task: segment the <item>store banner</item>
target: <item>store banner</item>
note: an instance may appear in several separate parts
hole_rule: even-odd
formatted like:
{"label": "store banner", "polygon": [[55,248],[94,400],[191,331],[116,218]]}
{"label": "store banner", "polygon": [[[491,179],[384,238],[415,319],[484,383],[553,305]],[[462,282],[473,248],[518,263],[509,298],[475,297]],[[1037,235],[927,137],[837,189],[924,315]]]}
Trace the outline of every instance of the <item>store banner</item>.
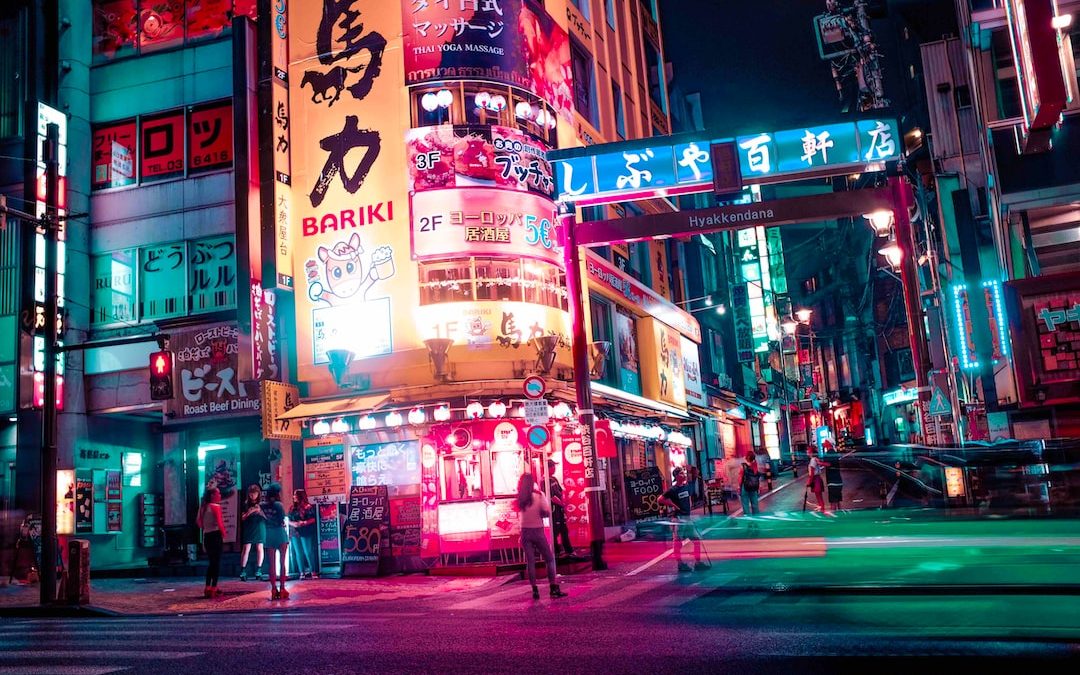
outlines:
{"label": "store banner", "polygon": [[557,265],[562,263],[561,250],[557,246],[554,228],[556,221],[555,205],[547,198],[495,189],[479,188],[456,188],[415,193],[411,199],[411,233],[413,255],[418,259],[460,256],[509,256],[538,259]]}
{"label": "store banner", "polygon": [[467,79],[494,81],[527,89],[551,105],[570,122],[573,96],[569,37],[543,9],[542,5],[526,0],[440,1],[418,0],[400,0],[404,35],[405,76],[409,85],[426,82]]}
{"label": "store banner", "polygon": [[251,342],[253,378],[257,380],[276,380],[280,378],[279,349],[277,337],[278,326],[277,319],[277,290],[272,288],[264,289],[259,279],[252,279],[251,292],[252,337]]}
{"label": "store banner", "polygon": [[554,191],[554,180],[545,145],[516,129],[494,125],[447,125],[412,128],[407,135],[409,189],[415,192],[456,187],[497,187],[505,190],[526,191],[551,199]]}
{"label": "store banner", "polygon": [[206,481],[204,488],[217,487],[221,494],[221,506],[225,529],[222,537],[225,542],[237,542],[238,504],[238,488],[239,480],[238,453],[230,448],[219,450],[210,450],[205,453]]}
{"label": "store banner", "polygon": [[340,347],[352,349],[357,360],[424,347],[417,337],[411,310],[420,304],[416,263],[410,260],[405,139],[410,117],[403,72],[397,60],[401,54],[401,6],[385,0],[312,1],[289,6],[289,125],[304,132],[291,135],[292,204],[291,209],[298,373],[302,381],[329,380],[327,351]]}
{"label": "store banner", "polygon": [[652,339],[642,343],[642,363],[647,365],[643,367],[644,396],[684,408],[687,402],[683,372],[682,342],[679,332],[662,322],[647,316],[639,322]]}
{"label": "store banner", "polygon": [[700,362],[698,345],[685,337],[681,337],[681,351],[683,367],[685,395],[688,402],[707,407],[707,401],[701,376]]}
{"label": "store banner", "polygon": [[611,459],[617,457],[617,449],[611,427],[611,421],[606,419],[595,420],[596,442],[596,449],[597,457]]}
{"label": "store banner", "polygon": [[417,556],[421,555],[422,535],[422,498],[418,496],[409,496],[390,499],[390,541],[391,549],[393,557],[406,556]]}
{"label": "store banner", "polygon": [[337,503],[318,504],[318,524],[320,568],[330,565],[339,565],[341,561],[341,521],[339,511],[339,507]]}
{"label": "store banner", "polygon": [[253,383],[240,381],[238,377],[239,329],[235,323],[221,323],[172,332],[170,345],[174,353],[174,370],[176,396],[165,404],[172,419],[183,420],[200,419],[228,415],[259,414],[261,407],[260,392]]}
{"label": "store banner", "polygon": [[263,380],[260,384],[262,425],[262,434],[264,439],[287,440],[300,440],[302,436],[302,422],[298,420],[281,420],[277,418],[300,403],[299,388],[295,385],[267,380]]}
{"label": "store banner", "polygon": [[588,509],[588,494],[586,490],[588,483],[583,447],[583,436],[580,427],[575,424],[565,424],[558,436],[559,444],[562,454],[562,471],[566,519],[572,542],[587,542],[591,540]]}
{"label": "store banner", "polygon": [[695,342],[701,343],[701,326],[692,315],[671,303],[646,286],[624,272],[618,269],[605,259],[590,251],[586,251],[584,262],[584,275],[589,282],[595,284],[598,291],[617,302],[627,304],[636,311],[659,319]]}

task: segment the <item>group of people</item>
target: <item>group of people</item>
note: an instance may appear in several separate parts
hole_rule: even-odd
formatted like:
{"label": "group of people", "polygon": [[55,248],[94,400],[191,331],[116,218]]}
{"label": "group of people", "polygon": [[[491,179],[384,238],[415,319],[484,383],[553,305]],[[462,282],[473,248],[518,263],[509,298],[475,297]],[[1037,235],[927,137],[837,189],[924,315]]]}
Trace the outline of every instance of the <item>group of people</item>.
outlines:
{"label": "group of people", "polygon": [[[286,512],[281,499],[281,486],[273,482],[264,494],[260,486],[254,484],[248,487],[241,514],[241,581],[246,581],[252,551],[255,551],[256,567],[255,579],[261,580],[265,552],[269,552],[269,580],[272,600],[288,599],[290,595],[285,585],[287,573],[286,558],[292,541],[295,566],[299,578],[312,579],[316,569],[316,551],[315,542],[317,521],[315,508],[302,489],[294,491],[292,509]],[[208,566],[205,580],[204,597],[213,598],[222,595],[218,586],[225,528],[221,505],[222,496],[219,488],[212,485],[205,489],[196,522],[202,533],[203,545],[208,557]]]}

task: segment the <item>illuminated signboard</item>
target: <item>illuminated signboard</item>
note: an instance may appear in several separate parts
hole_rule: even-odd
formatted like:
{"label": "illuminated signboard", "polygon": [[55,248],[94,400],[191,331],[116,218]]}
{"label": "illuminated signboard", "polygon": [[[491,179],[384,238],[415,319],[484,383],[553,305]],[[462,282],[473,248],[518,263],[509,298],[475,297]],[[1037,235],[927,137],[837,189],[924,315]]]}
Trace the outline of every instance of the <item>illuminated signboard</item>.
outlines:
{"label": "illuminated signboard", "polygon": [[408,84],[459,79],[491,80],[525,88],[548,102],[569,120],[573,102],[569,36],[542,8],[526,0],[452,0],[400,0],[404,45],[405,77]]}
{"label": "illuminated signboard", "polygon": [[[987,314],[989,318],[989,329],[992,347],[992,363],[996,365],[1008,357],[1009,343],[1007,333],[1008,328],[1000,281],[993,280],[982,282],[983,293]],[[980,364],[977,359],[969,300],[969,293],[965,284],[960,284],[953,287],[953,302],[956,333],[960,347],[960,363],[962,368],[969,370],[979,368]]]}
{"label": "illuminated signboard", "polygon": [[701,377],[699,353],[698,346],[683,336],[681,347],[686,395],[687,401],[703,406],[708,405]]}
{"label": "illuminated signboard", "polygon": [[1006,297],[1009,311],[1012,354],[1021,402],[1025,405],[1042,407],[1060,401],[1074,400],[1080,378],[1080,276],[1068,273],[1008,281],[1002,291]]}
{"label": "illuminated signboard", "polygon": [[415,309],[416,323],[422,336],[426,338],[449,338],[457,344],[475,348],[485,348],[497,346],[507,349],[527,348],[530,339],[547,335],[558,335],[568,345],[570,336],[569,316],[566,312],[556,308],[525,302],[472,301],[444,303],[421,306]]}
{"label": "illuminated signboard", "polygon": [[417,265],[410,259],[405,138],[409,121],[407,92],[400,69],[383,60],[400,58],[402,9],[395,3],[372,0],[292,3],[288,18],[290,128],[304,130],[291,136],[290,163],[293,194],[291,208],[298,370],[300,380],[328,378],[326,350],[336,348],[350,349],[358,359],[421,347],[411,310],[419,304]]}
{"label": "illuminated signboard", "polygon": [[[554,161],[558,199],[589,205],[660,195],[675,195],[706,191],[713,189],[714,169],[711,153],[713,146],[731,140],[682,140],[678,136],[622,144],[626,149],[595,154],[581,154],[581,149],[571,149]],[[902,140],[895,120],[863,120],[856,122],[823,125],[743,136],[734,139],[743,182],[749,184],[806,172],[836,174],[865,169],[867,165],[899,159],[902,149]]]}
{"label": "illuminated signboard", "polygon": [[587,250],[585,262],[587,279],[595,284],[598,290],[625,303],[642,315],[649,315],[659,319],[696,343],[701,343],[701,329],[697,321],[693,316],[662,298],[651,289],[643,285],[616,268],[611,263]]}
{"label": "illuminated signboard", "polygon": [[548,197],[553,194],[554,182],[545,147],[527,135],[509,127],[472,125],[441,125],[411,129],[408,133],[407,142],[410,190],[417,192],[453,187],[488,186],[506,190],[527,191]]}
{"label": "illuminated signboard", "polygon": [[557,250],[554,233],[555,211],[554,203],[542,197],[487,188],[462,188],[415,193],[411,198],[412,248],[414,256],[419,259],[452,255],[510,255],[542,259],[557,264],[561,263],[561,252]]}
{"label": "illuminated signboard", "polygon": [[1059,37],[1052,23],[1057,14],[1055,0],[1007,0],[1004,4],[1018,80],[1024,123],[1024,132],[1049,128],[1055,124],[1066,104],[1067,94],[1059,49]]}

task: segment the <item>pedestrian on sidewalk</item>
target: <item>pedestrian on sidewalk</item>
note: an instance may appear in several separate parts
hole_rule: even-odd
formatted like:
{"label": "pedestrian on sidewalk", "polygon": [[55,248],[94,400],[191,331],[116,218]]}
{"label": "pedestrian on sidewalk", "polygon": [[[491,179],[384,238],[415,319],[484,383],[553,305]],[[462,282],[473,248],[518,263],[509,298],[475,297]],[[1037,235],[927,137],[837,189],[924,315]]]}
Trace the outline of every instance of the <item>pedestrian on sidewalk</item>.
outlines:
{"label": "pedestrian on sidewalk", "polygon": [[219,578],[221,557],[223,550],[223,540],[224,524],[221,506],[221,494],[219,488],[211,486],[204,491],[196,521],[198,526],[202,532],[203,545],[208,557],[208,566],[205,579],[204,598],[218,597],[222,594],[217,587]]}
{"label": "pedestrian on sidewalk", "polygon": [[288,515],[290,524],[295,525],[295,535],[292,540],[292,544],[296,553],[298,578],[312,579],[315,572],[316,509],[309,501],[305,490],[298,489],[294,491],[292,508]]}
{"label": "pedestrian on sidewalk", "polygon": [[682,560],[683,539],[690,539],[693,543],[694,571],[708,570],[709,566],[701,561],[701,540],[696,528],[689,520],[692,508],[691,493],[685,469],[678,467],[673,470],[673,486],[657,499],[659,503],[674,510],[672,517],[672,526],[674,554],[679,572],[691,572],[691,567]]}
{"label": "pedestrian on sidewalk", "polygon": [[826,513],[826,501],[824,495],[825,486],[824,477],[825,463],[821,460],[817,449],[812,447],[808,451],[809,458],[808,469],[808,477],[807,488],[814,493],[817,504],[821,513]]}
{"label": "pedestrian on sidewalk", "polygon": [[248,488],[242,516],[242,539],[241,568],[240,581],[246,581],[248,565],[251,549],[255,549],[257,562],[255,578],[262,581],[262,569],[264,561],[264,545],[266,533],[266,520],[262,510],[262,491],[259,485],[253,483]]}
{"label": "pedestrian on sidewalk", "polygon": [[563,489],[555,474],[557,466],[555,461],[548,459],[549,481],[549,492],[552,505],[552,519],[553,537],[557,551],[560,542],[567,556],[572,556],[574,552],[570,537],[563,498]]}
{"label": "pedestrian on sidewalk", "polygon": [[289,599],[289,593],[286,589],[286,562],[289,544],[285,525],[286,513],[281,501],[281,486],[273,482],[269,487],[266,494],[267,498],[263,508],[266,521],[266,538],[265,545],[268,550],[270,566],[269,573],[272,600]]}
{"label": "pedestrian on sidewalk", "polygon": [[760,514],[759,499],[762,475],[753,450],[748,450],[741,465],[739,482],[740,490],[740,498],[744,515],[756,515]]}
{"label": "pedestrian on sidewalk", "polygon": [[528,577],[532,590],[532,599],[537,600],[541,597],[536,581],[536,558],[538,554],[542,557],[547,570],[550,598],[566,597],[556,582],[556,567],[554,555],[544,527],[543,519],[551,515],[551,505],[549,499],[538,489],[534,476],[527,471],[519,479],[516,502],[520,517],[522,546],[525,553]]}

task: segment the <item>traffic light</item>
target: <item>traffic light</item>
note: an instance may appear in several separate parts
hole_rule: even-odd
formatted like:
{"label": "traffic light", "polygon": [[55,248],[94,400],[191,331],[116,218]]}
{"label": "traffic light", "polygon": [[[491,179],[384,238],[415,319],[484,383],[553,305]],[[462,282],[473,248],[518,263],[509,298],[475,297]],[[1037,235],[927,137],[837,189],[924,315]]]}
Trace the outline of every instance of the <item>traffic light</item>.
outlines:
{"label": "traffic light", "polygon": [[150,391],[152,400],[170,400],[174,397],[173,386],[173,352],[166,350],[162,350],[150,354]]}

